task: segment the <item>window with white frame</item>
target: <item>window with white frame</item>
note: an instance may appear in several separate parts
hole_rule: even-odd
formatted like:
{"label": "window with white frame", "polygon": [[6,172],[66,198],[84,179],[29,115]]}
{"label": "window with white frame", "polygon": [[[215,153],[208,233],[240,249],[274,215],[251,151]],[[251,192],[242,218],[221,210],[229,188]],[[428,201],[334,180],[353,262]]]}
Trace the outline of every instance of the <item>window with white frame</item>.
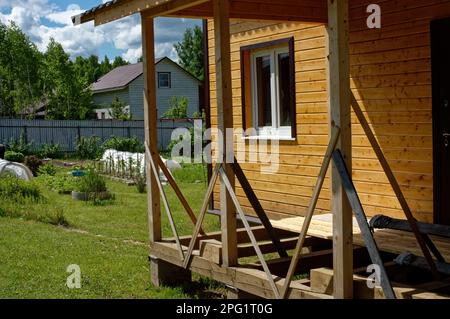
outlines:
{"label": "window with white frame", "polygon": [[241,49],[241,66],[244,126],[255,128],[258,137],[271,139],[276,138],[285,139],[290,139],[295,137],[295,104],[293,52],[293,43],[289,42],[293,39],[286,39],[273,43],[262,44],[255,46],[245,47]]}
{"label": "window with white frame", "polygon": [[158,72],[158,88],[171,88],[171,73],[169,72]]}

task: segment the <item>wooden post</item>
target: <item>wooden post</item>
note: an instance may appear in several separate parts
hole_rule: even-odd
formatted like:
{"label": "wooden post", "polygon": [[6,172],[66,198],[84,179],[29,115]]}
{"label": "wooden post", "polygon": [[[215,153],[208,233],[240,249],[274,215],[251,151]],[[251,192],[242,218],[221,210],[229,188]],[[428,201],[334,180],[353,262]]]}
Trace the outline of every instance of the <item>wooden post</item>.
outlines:
{"label": "wooden post", "polygon": [[[226,128],[233,128],[232,105],[231,59],[230,50],[230,22],[229,18],[230,10],[230,5],[229,0],[213,0],[214,27],[217,94],[218,129],[223,135],[223,143],[224,149],[222,158],[217,160],[223,160],[225,172],[234,189],[234,175],[230,166],[226,164],[226,159],[230,158],[234,159],[234,154],[226,154],[234,151],[227,147]],[[221,222],[223,252],[223,266],[232,266],[237,264],[237,257],[236,212],[233,203],[225,185],[221,178],[220,189],[220,200]],[[227,144],[233,145],[232,141]]]}
{"label": "wooden post", "polygon": [[[146,18],[142,17],[142,43],[144,62],[144,105],[145,137],[145,143],[149,146],[149,150],[152,156],[158,155],[157,148],[157,118],[155,80],[154,31],[154,20],[151,18]],[[148,210],[149,238],[151,243],[161,240],[162,236],[161,231],[161,219],[160,196],[157,184],[156,176],[153,174],[149,159],[146,159],[147,188]]]}
{"label": "wooden post", "polygon": [[[351,159],[351,126],[349,52],[349,45],[348,0],[328,0],[328,64],[329,102],[331,126],[338,125],[341,129],[341,134],[336,147],[340,149],[345,161],[348,171],[352,172]],[[332,202],[333,224],[333,257],[334,279],[334,298],[352,298],[353,278],[352,217],[352,210],[341,183],[337,169],[333,163],[332,176]]]}
{"label": "wooden post", "polygon": [[[148,210],[149,238],[150,244],[162,240],[161,221],[160,192],[158,186],[158,178],[155,174],[159,168],[158,165],[153,171],[149,156],[153,157],[153,163],[157,163],[156,158],[159,157],[157,135],[157,120],[155,68],[154,39],[154,19],[141,16],[142,26],[142,43],[144,62],[144,111],[145,133],[145,142],[148,147],[146,162],[147,192]],[[156,286],[176,284],[191,281],[191,272],[181,267],[174,265],[152,256],[150,250],[150,258],[151,282]]]}

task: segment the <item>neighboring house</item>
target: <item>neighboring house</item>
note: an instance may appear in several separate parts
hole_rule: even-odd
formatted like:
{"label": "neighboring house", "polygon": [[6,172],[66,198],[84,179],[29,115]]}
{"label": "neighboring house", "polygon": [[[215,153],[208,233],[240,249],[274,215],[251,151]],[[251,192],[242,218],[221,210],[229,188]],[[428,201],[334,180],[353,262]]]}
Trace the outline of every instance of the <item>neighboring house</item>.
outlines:
{"label": "neighboring house", "polygon": [[21,118],[26,118],[43,119],[45,118],[47,114],[47,109],[48,103],[45,99],[44,101],[41,101],[22,110],[20,113]]}
{"label": "neighboring house", "polygon": [[[143,93],[144,86],[143,63],[138,63],[116,68],[102,77],[92,86],[93,94],[93,102],[97,107],[96,111],[98,119],[110,119],[109,108],[114,99],[117,97],[128,106],[133,120],[141,120],[144,118]],[[189,103],[188,110],[189,117],[195,112],[199,111],[201,98],[201,88],[202,82],[192,75],[179,65],[167,57],[161,58],[155,60],[156,68],[157,98],[158,118],[161,118],[168,109],[173,96],[188,98]]]}

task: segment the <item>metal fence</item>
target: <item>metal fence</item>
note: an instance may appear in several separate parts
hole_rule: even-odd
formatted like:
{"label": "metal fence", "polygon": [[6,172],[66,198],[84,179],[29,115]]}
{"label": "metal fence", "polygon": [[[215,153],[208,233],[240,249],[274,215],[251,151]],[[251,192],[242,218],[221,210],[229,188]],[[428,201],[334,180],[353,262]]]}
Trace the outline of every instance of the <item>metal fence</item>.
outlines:
{"label": "metal fence", "polygon": [[[12,119],[0,119],[0,143],[8,143],[12,140],[17,140],[23,137],[28,143],[32,143],[33,148],[38,149],[44,144],[56,144],[60,145],[61,149],[66,152],[74,152],[76,149],[76,141],[81,137],[97,136],[103,141],[113,136],[122,137],[136,137],[143,142],[145,137],[144,130],[144,121],[92,120],[83,121],[71,120],[34,120]],[[173,130],[177,128],[189,128],[193,126],[194,119],[176,119],[172,120],[160,119],[157,126],[158,134],[158,146],[160,150],[165,150],[170,142]]]}

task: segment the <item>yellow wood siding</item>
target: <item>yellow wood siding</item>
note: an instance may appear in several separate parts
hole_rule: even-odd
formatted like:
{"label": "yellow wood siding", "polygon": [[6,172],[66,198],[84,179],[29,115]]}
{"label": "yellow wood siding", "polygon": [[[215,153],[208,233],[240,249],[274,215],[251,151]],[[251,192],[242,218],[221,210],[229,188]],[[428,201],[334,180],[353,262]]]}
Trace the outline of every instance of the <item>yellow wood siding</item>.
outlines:
{"label": "yellow wood siding", "polygon": [[[371,1],[351,1],[350,16],[351,87],[376,135],[414,214],[418,219],[431,222],[433,217],[433,187],[431,93],[431,72],[429,23],[432,19],[450,16],[450,2],[435,0],[415,1],[378,1],[382,11],[382,26],[380,30],[368,29],[366,25],[366,9]],[[240,53],[241,46],[294,36],[295,42],[295,60],[297,137],[295,142],[279,142],[280,167],[277,174],[261,174],[259,164],[242,163],[244,171],[266,211],[276,218],[288,215],[301,215],[305,213],[328,141],[328,114],[325,46],[326,40],[326,26],[315,23],[283,23],[252,21],[233,21],[231,29],[231,44],[234,127],[242,128]],[[404,217],[400,206],[356,117],[352,113],[353,147],[353,178],[367,214],[372,215],[380,213],[396,217]],[[209,57],[211,88],[211,122],[214,127],[217,123],[213,25],[209,20]],[[317,206],[317,212],[330,212],[330,181],[328,175]],[[238,183],[236,183],[238,196],[247,212],[252,213],[250,205]],[[242,139],[237,139],[236,143],[243,143]],[[214,198],[218,202],[218,191]]]}

